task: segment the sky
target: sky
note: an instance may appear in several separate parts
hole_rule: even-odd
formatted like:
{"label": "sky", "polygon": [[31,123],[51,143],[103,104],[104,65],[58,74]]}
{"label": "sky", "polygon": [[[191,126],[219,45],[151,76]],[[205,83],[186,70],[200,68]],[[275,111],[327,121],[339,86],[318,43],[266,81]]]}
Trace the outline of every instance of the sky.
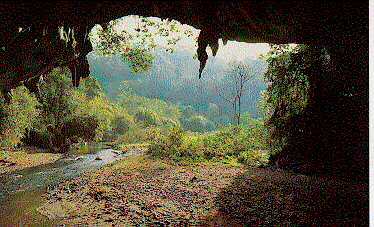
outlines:
{"label": "sky", "polygon": [[[241,61],[247,58],[254,59],[258,59],[260,55],[268,52],[270,48],[269,44],[265,43],[248,43],[232,41],[228,41],[224,46],[222,40],[219,40],[219,48],[216,57],[228,62],[237,61]],[[183,38],[176,44],[175,49],[182,50],[186,50],[191,52],[191,55],[195,55],[197,47],[196,40],[200,31],[201,30],[196,29],[191,26],[177,22],[182,29],[189,29],[194,36],[190,38],[186,36]],[[116,25],[117,31],[125,30],[128,32],[136,28],[140,19],[138,16],[127,16],[119,19],[120,22]],[[166,43],[165,38],[161,37],[162,38],[156,38],[156,41],[162,49]],[[210,48],[208,46],[207,51],[210,59],[212,57],[212,53]],[[154,17],[150,17],[151,20],[158,21],[162,19]]]}
{"label": "sky", "polygon": [[223,45],[223,43],[220,39],[219,44],[219,49],[216,56],[217,58],[221,58],[227,61],[241,61],[247,58],[254,59],[258,59],[262,53],[263,54],[264,54],[268,52],[270,48],[269,44],[265,43],[255,43],[257,44],[232,41],[228,41],[226,45]]}

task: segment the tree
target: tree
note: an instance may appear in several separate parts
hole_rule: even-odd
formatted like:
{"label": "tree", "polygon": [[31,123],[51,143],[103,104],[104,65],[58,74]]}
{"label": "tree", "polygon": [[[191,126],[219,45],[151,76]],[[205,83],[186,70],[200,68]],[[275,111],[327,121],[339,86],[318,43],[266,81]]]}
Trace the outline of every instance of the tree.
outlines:
{"label": "tree", "polygon": [[38,138],[44,138],[40,140],[50,149],[54,150],[65,146],[66,142],[62,136],[65,124],[72,119],[74,110],[76,107],[69,97],[73,95],[73,87],[69,80],[69,74],[67,69],[63,68],[59,68],[54,70],[47,76],[41,79],[39,83],[39,88],[38,97],[41,104],[41,118],[34,128]]}
{"label": "tree", "polygon": [[276,153],[284,149],[285,146],[290,144],[292,140],[297,141],[302,141],[301,135],[310,131],[311,126],[304,128],[306,117],[304,111],[308,104],[310,96],[310,81],[308,76],[311,66],[316,65],[321,58],[319,53],[315,54],[310,47],[303,45],[294,46],[288,45],[272,45],[270,50],[264,57],[268,64],[268,69],[265,74],[265,78],[269,84],[267,91],[263,95],[263,99],[260,105],[264,112],[264,119],[269,129],[270,135],[270,142],[273,152]]}
{"label": "tree", "polygon": [[73,87],[69,79],[70,75],[69,71],[65,68],[56,68],[49,75],[39,81],[39,86],[38,96],[41,111],[39,120],[33,125],[33,131],[28,139],[30,143],[48,148],[58,152],[67,151],[71,144],[82,142],[88,142],[96,139],[98,135],[102,138],[102,135],[111,128],[111,109],[104,98],[100,94],[101,89],[97,82],[91,79],[84,81],[83,86],[78,89]]}
{"label": "tree", "polygon": [[140,109],[135,115],[135,119],[140,122],[141,122],[147,127],[151,126],[155,126],[159,124],[160,120],[158,115],[154,112],[150,110],[146,109]]}
{"label": "tree", "polygon": [[84,78],[79,88],[79,90],[83,92],[84,94],[90,98],[93,98],[98,96],[103,95],[103,90],[98,80],[91,76],[92,77]]}
{"label": "tree", "polygon": [[231,105],[233,113],[233,118],[236,124],[240,125],[242,106],[242,98],[247,91],[248,85],[252,82],[255,75],[254,69],[243,63],[232,63],[226,77],[223,81],[223,84],[220,86],[216,86],[217,94],[223,99]]}
{"label": "tree", "polygon": [[39,114],[38,108],[39,104],[35,96],[28,91],[26,87],[20,86],[10,91],[10,102],[6,104],[1,96],[0,99],[0,119],[1,123],[0,128],[0,146],[5,147],[13,147],[21,143],[21,139],[23,139],[28,131],[30,130],[35,120]]}
{"label": "tree", "polygon": [[108,23],[104,29],[100,24],[95,26],[90,34],[90,38],[94,50],[97,53],[108,56],[109,55],[118,54],[122,56],[123,61],[129,63],[131,68],[134,73],[148,71],[151,67],[154,60],[154,51],[157,46],[165,49],[169,52],[173,52],[177,42],[186,37],[196,39],[197,33],[192,31],[192,27],[184,25],[174,20],[169,21],[168,19],[163,20],[156,18],[151,18],[135,16],[129,16],[115,20]]}

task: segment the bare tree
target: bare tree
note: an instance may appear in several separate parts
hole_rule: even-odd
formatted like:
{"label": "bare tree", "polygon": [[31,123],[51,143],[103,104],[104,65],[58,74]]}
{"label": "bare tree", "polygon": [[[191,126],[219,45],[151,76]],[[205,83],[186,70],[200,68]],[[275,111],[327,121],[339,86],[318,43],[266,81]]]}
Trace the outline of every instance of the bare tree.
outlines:
{"label": "bare tree", "polygon": [[247,87],[252,81],[254,77],[255,73],[253,69],[249,66],[243,63],[237,62],[230,64],[230,68],[226,76],[221,85],[216,87],[217,94],[223,99],[231,105],[233,113],[233,117],[234,121],[237,125],[240,125],[241,115],[241,107],[243,94],[244,96],[247,91]]}

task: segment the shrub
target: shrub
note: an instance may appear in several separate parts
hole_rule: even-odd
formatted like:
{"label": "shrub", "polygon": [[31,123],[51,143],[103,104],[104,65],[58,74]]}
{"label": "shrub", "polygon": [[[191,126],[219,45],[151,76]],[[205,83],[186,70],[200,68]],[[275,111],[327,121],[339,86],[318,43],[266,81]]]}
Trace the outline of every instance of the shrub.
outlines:
{"label": "shrub", "polygon": [[101,85],[98,80],[91,76],[89,77],[80,79],[82,80],[78,89],[89,98],[92,98],[103,95],[103,89],[101,86]]}
{"label": "shrub", "polygon": [[65,148],[66,144],[64,126],[67,122],[72,120],[75,111],[78,104],[71,99],[74,89],[71,83],[69,72],[67,69],[57,68],[52,71],[49,75],[41,79],[39,86],[38,97],[41,104],[41,116],[38,122],[33,127],[34,132],[32,136],[36,137],[38,142],[42,142],[44,144],[38,144],[49,148],[50,149],[58,151],[63,147]]}
{"label": "shrub", "polygon": [[130,126],[128,131],[127,131],[123,134],[118,136],[115,142],[118,146],[123,146],[127,144],[141,143],[145,143],[149,142],[158,136],[156,135],[162,132],[161,131],[161,130],[155,127],[148,127],[146,128],[142,126],[144,125],[137,124],[135,123]]}
{"label": "shrub", "polygon": [[121,113],[116,115],[112,123],[113,133],[116,135],[121,135],[127,132],[132,124],[134,124],[134,120],[132,116],[125,112],[121,112]]}
{"label": "shrub", "polygon": [[241,153],[239,156],[238,160],[244,164],[251,166],[263,166],[267,165],[269,158],[268,153],[265,152],[260,150],[252,150],[250,151],[246,151]]}
{"label": "shrub", "polygon": [[130,92],[125,92],[118,98],[118,102],[121,107],[127,110],[129,114],[134,115],[140,111],[145,109],[152,112],[157,114],[160,118],[168,118],[177,121],[180,117],[180,111],[178,107],[174,104],[158,99],[153,99],[135,95]]}
{"label": "shrub", "polygon": [[96,118],[92,116],[80,116],[71,119],[64,124],[64,132],[63,136],[65,137],[64,139],[69,142],[69,144],[81,142],[89,142],[94,140],[96,133],[95,135],[95,130],[98,126],[98,122]]}
{"label": "shrub", "polygon": [[37,108],[39,104],[35,96],[28,91],[26,87],[20,86],[11,91],[10,97],[10,101],[7,105],[2,98],[0,105],[2,110],[0,110],[1,114],[0,118],[1,122],[0,140],[0,146],[5,147],[13,147],[21,143],[21,139],[25,137],[26,133],[30,130],[34,122],[38,116],[39,112]]}
{"label": "shrub", "polygon": [[211,131],[215,129],[215,127],[214,123],[203,116],[201,115],[194,115],[189,118],[185,119],[181,119],[182,124],[184,129],[187,130],[194,132],[206,132]]}
{"label": "shrub", "polygon": [[157,133],[153,139],[149,146],[148,153],[154,157],[163,158],[179,159],[181,156],[180,148],[182,144],[182,140],[183,134],[182,130],[178,127],[173,127],[175,128],[170,129],[167,135],[163,135],[162,133]]}
{"label": "shrub", "polygon": [[94,129],[95,133],[94,141],[100,141],[108,139],[112,139],[113,135],[113,129],[115,128],[114,121],[115,118],[127,113],[111,103],[106,97],[101,95],[93,97],[92,98],[87,96],[79,90],[75,90],[71,97],[72,102],[76,103],[76,107],[73,114],[75,117],[84,116],[90,116],[96,119],[98,126]]}
{"label": "shrub", "polygon": [[[40,117],[38,121],[34,122],[33,127],[26,140],[29,143],[57,151],[66,151],[73,143],[88,142],[102,139],[111,129],[111,122],[114,116],[112,107],[106,98],[98,94],[100,89],[94,86],[94,80],[91,85],[87,82],[85,87],[76,89],[72,85],[68,69],[57,68],[39,82],[39,87],[38,96],[40,104]],[[86,92],[91,95],[93,96],[88,96]]]}
{"label": "shrub", "polygon": [[162,117],[164,118],[160,118],[160,122],[161,126],[163,126],[167,128],[180,127],[180,125],[179,121],[171,119],[172,118],[168,118]]}
{"label": "shrub", "polygon": [[157,114],[152,111],[145,109],[140,109],[135,115],[135,117],[138,122],[142,122],[146,127],[151,126],[155,126],[159,124],[159,119],[157,115]]}
{"label": "shrub", "polygon": [[161,158],[169,158],[178,161],[182,159],[195,160],[208,160],[213,159],[224,160],[232,158],[240,157],[242,162],[246,164],[255,165],[266,164],[267,156],[265,152],[258,153],[258,151],[266,149],[266,146],[257,138],[252,137],[258,135],[253,132],[254,128],[232,127],[225,127],[217,132],[207,133],[183,133],[179,128],[174,128],[166,134],[159,133],[151,142],[149,148],[149,153],[153,156]]}

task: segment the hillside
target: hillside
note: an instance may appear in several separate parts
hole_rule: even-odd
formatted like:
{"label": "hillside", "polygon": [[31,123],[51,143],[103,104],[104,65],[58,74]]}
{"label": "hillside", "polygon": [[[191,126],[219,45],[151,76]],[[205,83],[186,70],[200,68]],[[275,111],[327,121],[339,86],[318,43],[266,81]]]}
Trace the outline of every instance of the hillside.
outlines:
{"label": "hillside", "polygon": [[[199,62],[193,58],[191,53],[187,51],[177,51],[173,53],[169,53],[162,50],[157,50],[155,54],[155,58],[153,66],[149,72],[138,74],[132,73],[129,66],[123,62],[120,56],[103,57],[92,53],[88,56],[90,66],[91,74],[101,82],[105,91],[110,98],[115,99],[119,93],[125,81],[127,88],[133,90],[137,95],[152,98],[157,98],[186,106],[192,106],[196,112],[207,113],[210,106],[217,105],[220,112],[224,115],[229,114],[231,108],[225,100],[218,96],[217,91],[222,87],[227,86],[227,82],[224,80],[228,70],[230,62],[226,62],[225,59],[210,57],[201,79],[198,78],[198,72]],[[245,96],[243,94],[243,102],[242,106],[243,112],[250,112],[252,116],[258,117],[257,103],[260,97],[261,92],[266,89],[266,85],[263,81],[262,76],[266,68],[266,63],[260,60],[255,60],[247,58],[243,61],[257,71],[256,75],[251,84],[247,87]]]}

